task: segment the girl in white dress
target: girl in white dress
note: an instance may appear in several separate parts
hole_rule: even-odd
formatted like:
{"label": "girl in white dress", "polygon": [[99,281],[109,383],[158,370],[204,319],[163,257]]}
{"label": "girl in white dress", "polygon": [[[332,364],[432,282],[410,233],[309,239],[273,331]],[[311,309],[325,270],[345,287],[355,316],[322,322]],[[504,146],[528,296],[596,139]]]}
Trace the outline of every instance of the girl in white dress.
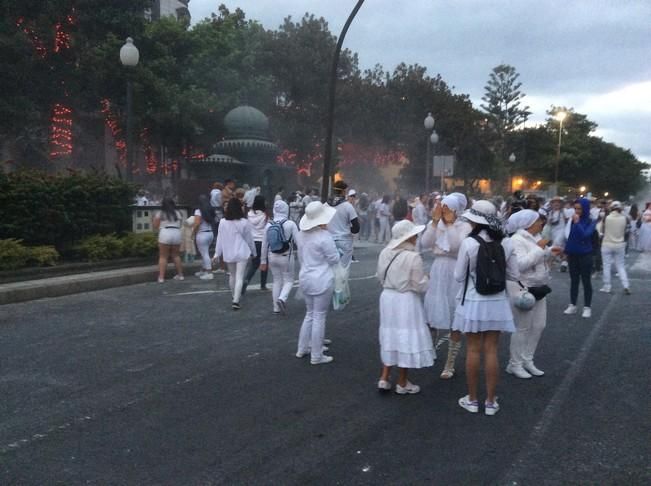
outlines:
{"label": "girl in white dress", "polygon": [[420,295],[428,288],[428,278],[423,269],[423,263],[415,245],[418,236],[423,230],[425,226],[414,226],[409,220],[402,220],[392,227],[392,239],[379,256],[377,275],[384,287],[380,299],[380,326],[379,331],[380,351],[383,367],[378,386],[379,390],[391,390],[389,378],[391,367],[396,366],[400,369],[395,392],[399,394],[415,394],[420,391],[420,387],[408,381],[408,369],[428,367],[433,365],[435,354],[430,333],[426,323],[424,308]]}
{"label": "girl in white dress", "polygon": [[462,242],[472,229],[469,223],[458,218],[466,208],[467,200],[462,193],[451,193],[436,204],[435,208],[432,214],[432,222],[427,225],[427,230],[422,236],[420,241],[422,249],[431,249],[435,256],[430,272],[429,286],[425,298],[425,309],[428,323],[431,328],[450,332],[447,359],[441,376],[442,380],[454,377],[456,357],[461,347],[461,332],[451,330],[460,284],[454,278],[454,272],[458,251]]}
{"label": "girl in white dress", "polygon": [[637,243],[639,251],[651,251],[651,203],[647,203],[646,208],[642,215],[641,221],[642,221],[638,234],[638,239]]}
{"label": "girl in white dress", "polygon": [[500,241],[506,262],[506,279],[517,281],[519,276],[517,262],[509,240],[503,238],[503,232],[500,221],[496,217],[496,207],[489,201],[481,200],[476,202],[462,216],[471,223],[473,229],[470,235],[462,242],[454,272],[455,279],[462,284],[452,329],[464,333],[467,339],[466,374],[468,394],[457,401],[461,407],[472,413],[478,413],[478,389],[481,355],[483,350],[487,395],[485,406],[485,415],[495,415],[499,409],[495,392],[499,375],[498,350],[500,332],[514,332],[515,328],[509,300],[505,290],[491,295],[480,294],[475,287],[477,261],[480,244],[475,237],[487,242]]}

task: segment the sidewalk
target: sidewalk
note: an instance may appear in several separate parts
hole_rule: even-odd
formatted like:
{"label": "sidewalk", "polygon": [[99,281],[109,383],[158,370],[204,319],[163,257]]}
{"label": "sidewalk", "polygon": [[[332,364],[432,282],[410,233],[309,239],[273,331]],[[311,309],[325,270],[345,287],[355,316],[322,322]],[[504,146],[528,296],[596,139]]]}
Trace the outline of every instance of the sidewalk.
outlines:
{"label": "sidewalk", "polygon": [[[56,297],[73,294],[156,281],[158,269],[157,265],[148,265],[70,275],[8,283],[0,285],[0,305],[23,302],[50,297]],[[199,266],[199,261],[184,265],[185,274],[191,275]],[[173,273],[173,264],[168,264],[168,279]]]}

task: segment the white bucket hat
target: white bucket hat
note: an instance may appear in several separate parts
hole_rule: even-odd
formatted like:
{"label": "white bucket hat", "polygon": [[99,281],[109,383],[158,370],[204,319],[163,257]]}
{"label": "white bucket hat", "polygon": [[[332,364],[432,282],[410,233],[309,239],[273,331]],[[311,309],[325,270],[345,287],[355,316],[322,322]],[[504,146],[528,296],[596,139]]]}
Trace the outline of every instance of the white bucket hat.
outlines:
{"label": "white bucket hat", "polygon": [[421,233],[426,227],[425,225],[415,225],[408,220],[402,220],[394,224],[391,231],[392,233],[392,240],[388,243],[387,248],[394,249],[402,243],[412,237]]}
{"label": "white bucket hat", "polygon": [[613,201],[610,205],[610,209],[613,210],[622,209],[622,205],[620,201]]}
{"label": "white bucket hat", "polygon": [[313,201],[306,206],[304,215],[299,222],[299,227],[301,231],[307,231],[323,224],[328,224],[336,212],[336,210],[327,204],[323,204],[318,201]]}
{"label": "white bucket hat", "polygon": [[499,231],[503,229],[501,223],[497,217],[497,210],[494,204],[487,200],[480,200],[473,203],[471,208],[465,211],[462,216],[465,220],[481,225],[485,225],[494,230]]}

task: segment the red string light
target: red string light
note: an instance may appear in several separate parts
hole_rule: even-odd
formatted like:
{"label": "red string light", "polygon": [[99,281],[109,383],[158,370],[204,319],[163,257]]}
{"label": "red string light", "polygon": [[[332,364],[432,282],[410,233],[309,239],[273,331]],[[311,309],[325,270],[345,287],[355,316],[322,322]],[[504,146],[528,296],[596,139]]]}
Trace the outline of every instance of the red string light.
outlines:
{"label": "red string light", "polygon": [[53,111],[50,120],[50,157],[53,158],[67,156],[71,155],[73,150],[72,137],[72,109],[62,104],[58,103],[53,106]]}
{"label": "red string light", "polygon": [[122,167],[126,167],[126,143],[124,139],[123,132],[119,125],[117,116],[111,111],[110,101],[104,98],[101,102],[101,111],[105,118],[105,124],[110,130],[118,157],[119,162]]}

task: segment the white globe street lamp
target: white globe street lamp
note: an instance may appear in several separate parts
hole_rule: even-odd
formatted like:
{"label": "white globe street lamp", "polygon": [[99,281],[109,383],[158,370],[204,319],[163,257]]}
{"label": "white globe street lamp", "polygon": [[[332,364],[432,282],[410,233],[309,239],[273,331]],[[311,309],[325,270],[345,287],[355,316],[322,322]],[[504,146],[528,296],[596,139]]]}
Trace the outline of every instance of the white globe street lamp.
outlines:
{"label": "white globe street lamp", "polygon": [[[426,162],[425,164],[426,172],[426,191],[428,195],[430,192],[431,166],[432,162],[430,154],[430,143],[432,143],[429,136],[426,142],[427,148]],[[427,116],[424,120],[424,127],[427,132],[432,131],[435,124],[435,120],[431,112],[428,112]]]}
{"label": "white globe street lamp", "polygon": [[123,66],[127,67],[129,71],[127,74],[127,120],[126,135],[127,181],[131,181],[133,177],[133,141],[132,136],[133,129],[132,124],[133,96],[133,92],[131,76],[131,69],[138,65],[139,59],[139,51],[133,43],[133,39],[128,37],[125,44],[120,48],[120,60]]}

